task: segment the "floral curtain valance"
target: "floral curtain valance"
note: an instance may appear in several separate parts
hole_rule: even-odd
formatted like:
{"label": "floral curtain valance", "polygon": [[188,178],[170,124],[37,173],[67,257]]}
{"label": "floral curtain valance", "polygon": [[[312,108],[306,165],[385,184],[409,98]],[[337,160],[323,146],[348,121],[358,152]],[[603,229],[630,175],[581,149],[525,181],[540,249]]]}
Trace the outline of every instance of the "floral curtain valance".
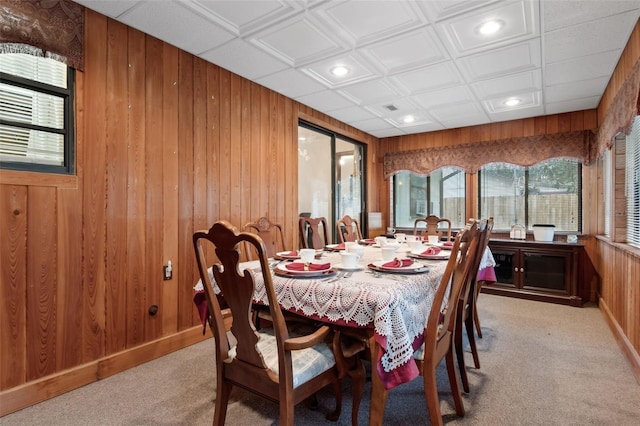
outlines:
{"label": "floral curtain valance", "polygon": [[463,169],[468,173],[476,173],[483,165],[496,162],[509,163],[527,167],[552,158],[561,158],[572,159],[585,163],[589,163],[589,154],[594,136],[590,130],[496,140],[462,145],[389,153],[385,154],[383,167],[385,179],[400,171],[409,171],[420,174],[426,175],[444,166],[456,166]]}
{"label": "floral curtain valance", "polygon": [[618,133],[629,134],[635,116],[640,115],[640,60],[638,60],[626,78],[624,83],[616,95],[605,116],[598,130],[594,147],[594,151],[591,156],[591,160],[601,157],[604,153],[613,143],[613,139]]}
{"label": "floral curtain valance", "polygon": [[70,66],[79,70],[83,70],[84,6],[69,0],[0,0],[0,52],[16,52],[48,56],[66,63]]}

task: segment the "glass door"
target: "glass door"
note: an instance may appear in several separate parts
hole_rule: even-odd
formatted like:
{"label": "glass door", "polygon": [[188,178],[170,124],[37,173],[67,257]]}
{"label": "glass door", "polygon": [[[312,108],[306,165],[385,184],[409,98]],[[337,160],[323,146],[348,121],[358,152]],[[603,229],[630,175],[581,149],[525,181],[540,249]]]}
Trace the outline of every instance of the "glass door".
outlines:
{"label": "glass door", "polygon": [[298,203],[300,216],[315,217],[323,217],[327,218],[329,239],[333,242],[337,242],[337,235],[335,227],[336,221],[344,215],[348,215],[357,220],[363,233],[366,231],[364,200],[364,147],[357,143],[325,130],[301,123],[298,128]]}

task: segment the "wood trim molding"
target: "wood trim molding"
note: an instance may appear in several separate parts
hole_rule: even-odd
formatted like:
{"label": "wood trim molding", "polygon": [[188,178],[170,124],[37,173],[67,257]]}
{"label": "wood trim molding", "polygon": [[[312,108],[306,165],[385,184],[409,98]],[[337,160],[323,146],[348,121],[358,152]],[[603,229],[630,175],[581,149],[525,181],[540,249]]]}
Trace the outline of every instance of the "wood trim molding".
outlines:
{"label": "wood trim molding", "polygon": [[640,385],[640,355],[634,348],[613,316],[608,306],[604,300],[600,297],[599,302],[600,309],[603,313],[603,315],[625,357],[629,362],[632,372]]}
{"label": "wood trim molding", "polygon": [[203,336],[202,331],[202,326],[196,326],[177,333],[100,359],[89,363],[12,388],[0,393],[0,417],[62,394],[152,360],[212,337],[210,332]]}
{"label": "wood trim molding", "polygon": [[10,170],[3,169],[5,170],[0,170],[0,184],[5,185],[45,186],[52,187],[74,189],[78,189],[78,179],[77,175],[56,174],[51,173],[33,172]]}

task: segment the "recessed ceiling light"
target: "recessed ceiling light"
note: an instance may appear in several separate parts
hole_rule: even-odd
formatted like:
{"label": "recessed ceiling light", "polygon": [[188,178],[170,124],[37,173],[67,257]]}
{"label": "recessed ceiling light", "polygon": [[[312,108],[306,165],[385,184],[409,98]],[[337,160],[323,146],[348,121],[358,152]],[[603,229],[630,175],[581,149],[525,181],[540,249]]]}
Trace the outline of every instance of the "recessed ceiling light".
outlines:
{"label": "recessed ceiling light", "polygon": [[483,35],[489,35],[493,34],[497,32],[504,26],[504,22],[500,20],[491,20],[483,23],[476,28],[478,32]]}
{"label": "recessed ceiling light", "polygon": [[507,106],[515,106],[521,103],[521,100],[516,98],[511,98],[507,100],[503,103]]}
{"label": "recessed ceiling light", "polygon": [[338,76],[338,77],[343,76],[349,73],[349,68],[346,68],[348,67],[341,65],[339,65],[334,67],[330,70],[333,75]]}
{"label": "recessed ceiling light", "polygon": [[406,123],[411,123],[415,121],[415,118],[413,116],[409,115],[409,116],[404,117],[403,122]]}

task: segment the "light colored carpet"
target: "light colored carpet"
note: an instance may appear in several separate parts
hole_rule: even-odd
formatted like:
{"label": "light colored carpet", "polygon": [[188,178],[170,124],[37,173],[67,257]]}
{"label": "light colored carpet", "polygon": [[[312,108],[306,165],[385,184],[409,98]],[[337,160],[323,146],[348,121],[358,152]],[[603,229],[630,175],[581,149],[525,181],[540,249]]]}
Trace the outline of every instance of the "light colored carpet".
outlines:
{"label": "light colored carpet", "polygon": [[[479,339],[481,370],[473,369],[471,355],[466,353],[471,392],[464,396],[466,416],[462,419],[455,415],[444,364],[438,370],[441,407],[445,423],[479,425],[640,425],[640,388],[597,307],[576,308],[482,294],[479,300],[483,339]],[[24,425],[208,425],[212,422],[215,393],[213,352],[213,340],[205,341],[127,371],[1,418],[1,426]],[[390,391],[383,422],[388,425],[429,424],[420,378]],[[236,388],[228,409],[227,424],[256,426],[277,424],[277,405]],[[340,420],[335,424],[324,419],[334,400],[329,390],[319,393],[319,409],[311,411],[302,404],[296,407],[296,424],[305,425],[325,424],[350,425],[351,383],[345,379],[343,409]],[[359,418],[361,424],[367,424],[370,383],[367,383]]]}

